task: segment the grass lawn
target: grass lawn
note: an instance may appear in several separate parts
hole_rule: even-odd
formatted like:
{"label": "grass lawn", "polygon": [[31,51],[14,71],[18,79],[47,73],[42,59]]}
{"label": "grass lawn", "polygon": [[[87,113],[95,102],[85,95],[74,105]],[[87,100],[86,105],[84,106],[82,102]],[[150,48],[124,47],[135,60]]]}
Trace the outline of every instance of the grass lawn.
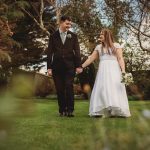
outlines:
{"label": "grass lawn", "polygon": [[122,118],[90,118],[88,115],[88,109],[89,105],[88,101],[81,101],[77,100],[75,103],[75,118],[70,118],[64,117],[62,118],[58,116],[57,108],[57,102],[54,100],[49,100],[35,99],[31,102],[28,100],[22,100],[23,105],[22,103],[19,107],[20,110],[16,110],[16,115],[13,115],[9,121],[11,125],[6,124],[8,127],[7,132],[3,132],[3,136],[5,136],[5,138],[0,137],[0,150],[146,150],[150,149],[150,118],[145,116],[143,112],[145,110],[150,110],[150,101],[129,101],[132,117],[126,119]]}

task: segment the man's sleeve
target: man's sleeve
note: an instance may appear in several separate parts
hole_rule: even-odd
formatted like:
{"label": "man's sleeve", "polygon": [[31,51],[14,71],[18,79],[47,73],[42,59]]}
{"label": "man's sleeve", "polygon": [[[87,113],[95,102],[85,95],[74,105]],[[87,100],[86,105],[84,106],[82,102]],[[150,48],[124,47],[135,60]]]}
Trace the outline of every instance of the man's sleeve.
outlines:
{"label": "man's sleeve", "polygon": [[76,68],[81,67],[81,60],[80,49],[78,39],[76,34],[75,36],[74,48],[75,62],[75,66]]}
{"label": "man's sleeve", "polygon": [[50,36],[49,41],[47,52],[47,69],[51,69],[52,65],[53,57],[53,41],[52,36]]}

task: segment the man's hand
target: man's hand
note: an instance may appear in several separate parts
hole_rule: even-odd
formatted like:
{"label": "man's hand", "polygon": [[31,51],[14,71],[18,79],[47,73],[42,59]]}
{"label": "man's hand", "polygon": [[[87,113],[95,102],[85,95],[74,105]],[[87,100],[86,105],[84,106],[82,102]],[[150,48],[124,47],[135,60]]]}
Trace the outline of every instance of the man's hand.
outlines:
{"label": "man's hand", "polygon": [[15,33],[12,32],[10,32],[9,35],[11,36]]}
{"label": "man's hand", "polygon": [[52,76],[52,69],[48,69],[47,72],[48,76]]}
{"label": "man's hand", "polygon": [[83,72],[83,68],[79,67],[77,68],[76,69],[76,73],[78,74]]}

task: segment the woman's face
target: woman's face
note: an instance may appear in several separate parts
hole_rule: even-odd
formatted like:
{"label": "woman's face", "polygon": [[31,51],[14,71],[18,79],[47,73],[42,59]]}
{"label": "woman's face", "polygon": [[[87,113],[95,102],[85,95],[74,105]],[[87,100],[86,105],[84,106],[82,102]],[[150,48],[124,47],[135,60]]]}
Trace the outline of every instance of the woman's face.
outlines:
{"label": "woman's face", "polygon": [[100,41],[103,42],[104,42],[105,38],[104,37],[104,33],[102,31],[100,34]]}

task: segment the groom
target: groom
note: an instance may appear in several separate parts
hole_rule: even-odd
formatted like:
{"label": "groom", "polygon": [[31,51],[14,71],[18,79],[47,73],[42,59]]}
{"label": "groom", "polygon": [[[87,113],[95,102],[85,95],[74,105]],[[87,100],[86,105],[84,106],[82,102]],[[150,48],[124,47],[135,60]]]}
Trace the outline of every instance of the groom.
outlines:
{"label": "groom", "polygon": [[79,43],[78,42],[77,35],[73,33],[69,30],[72,24],[71,19],[69,16],[62,16],[60,19],[60,24],[59,28],[55,33],[50,36],[48,49],[47,58],[47,74],[53,77],[57,93],[57,94],[59,109],[60,116],[74,117],[73,110],[74,112],[74,98],[73,85],[75,74],[76,73],[81,73],[82,71],[80,53]]}

